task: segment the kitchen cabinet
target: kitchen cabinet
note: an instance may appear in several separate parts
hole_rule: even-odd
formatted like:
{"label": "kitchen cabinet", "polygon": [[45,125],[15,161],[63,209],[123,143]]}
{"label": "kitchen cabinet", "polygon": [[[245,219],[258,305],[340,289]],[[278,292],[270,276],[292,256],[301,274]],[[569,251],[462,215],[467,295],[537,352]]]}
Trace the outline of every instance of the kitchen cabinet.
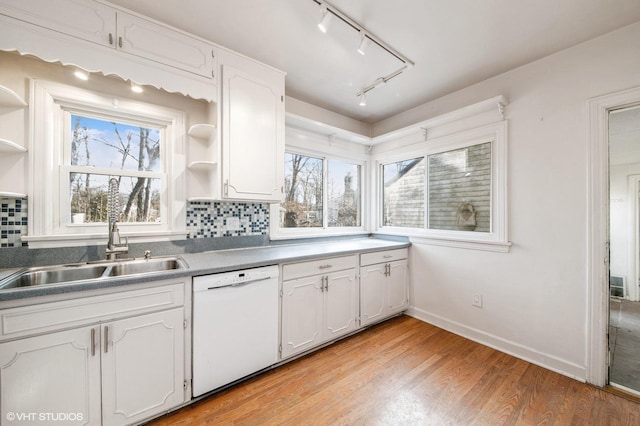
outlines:
{"label": "kitchen cabinet", "polygon": [[115,49],[145,59],[169,66],[207,78],[212,79],[216,56],[211,44],[174,29],[92,0],[3,0],[0,4],[0,13],[79,39]]}
{"label": "kitchen cabinet", "polygon": [[360,321],[363,326],[376,322],[408,309],[408,249],[398,249],[378,252],[360,254]]}
{"label": "kitchen cabinet", "polygon": [[291,264],[283,266],[281,326],[281,357],[286,358],[342,336],[356,330],[358,313],[358,284],[356,274],[357,257],[353,255]]}
{"label": "kitchen cabinet", "polygon": [[282,198],[284,181],[284,73],[234,54],[227,53],[220,54],[221,72],[221,169],[222,199],[280,202]]}
{"label": "kitchen cabinet", "polygon": [[[10,89],[4,86],[0,86],[0,114],[7,111],[26,108],[28,105],[20,96]],[[4,158],[4,156],[19,154],[23,154],[27,152],[26,148],[11,140],[5,138],[0,133],[0,152]],[[27,194],[5,191],[0,187],[0,197],[9,197],[22,198],[26,197]],[[2,125],[0,129],[6,129],[10,127]]]}
{"label": "kitchen cabinet", "polygon": [[[0,339],[0,384],[2,388],[0,403],[3,420],[13,413],[73,413],[77,418],[82,417],[82,423],[115,425],[136,423],[170,409],[188,400],[184,393],[185,378],[184,283],[169,282],[155,287],[59,302],[0,310],[0,319],[4,325]],[[35,418],[33,424],[41,424],[42,420]]]}

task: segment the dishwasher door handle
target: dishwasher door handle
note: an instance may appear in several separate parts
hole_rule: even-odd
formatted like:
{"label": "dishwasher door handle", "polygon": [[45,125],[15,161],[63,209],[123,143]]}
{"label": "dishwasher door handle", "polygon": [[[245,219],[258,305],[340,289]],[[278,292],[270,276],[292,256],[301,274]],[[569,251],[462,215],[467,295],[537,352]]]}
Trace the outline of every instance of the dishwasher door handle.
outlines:
{"label": "dishwasher door handle", "polygon": [[238,283],[234,283],[222,286],[212,287],[208,287],[207,290],[213,290],[232,287],[242,287],[246,285],[258,282],[269,280],[273,278],[274,277],[265,277],[263,278],[255,279],[242,282]]}

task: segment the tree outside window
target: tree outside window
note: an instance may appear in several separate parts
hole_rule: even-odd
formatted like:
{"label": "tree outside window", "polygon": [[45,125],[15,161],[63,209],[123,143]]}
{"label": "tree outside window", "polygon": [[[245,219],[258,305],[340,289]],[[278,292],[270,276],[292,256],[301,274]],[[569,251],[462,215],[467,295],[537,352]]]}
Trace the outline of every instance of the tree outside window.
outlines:
{"label": "tree outside window", "polygon": [[107,222],[108,182],[111,177],[117,178],[119,183],[119,203],[118,222],[159,222],[161,218],[161,188],[162,166],[160,159],[161,131],[157,129],[71,114],[71,130],[69,180],[71,217],[74,223],[96,223]]}
{"label": "tree outside window", "polygon": [[287,228],[355,227],[361,225],[361,199],[360,182],[361,166],[341,161],[287,152],[285,156],[285,198],[281,205],[280,227]]}

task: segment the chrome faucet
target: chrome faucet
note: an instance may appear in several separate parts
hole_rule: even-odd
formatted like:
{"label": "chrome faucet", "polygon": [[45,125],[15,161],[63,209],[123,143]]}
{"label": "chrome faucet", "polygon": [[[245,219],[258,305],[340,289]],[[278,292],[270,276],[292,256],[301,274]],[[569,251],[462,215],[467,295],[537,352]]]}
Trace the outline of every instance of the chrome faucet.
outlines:
{"label": "chrome faucet", "polygon": [[125,236],[124,244],[122,243],[117,224],[117,218],[119,211],[119,181],[115,178],[111,178],[109,181],[108,206],[108,240],[106,250],[107,260],[116,260],[118,255],[128,253],[128,241]]}

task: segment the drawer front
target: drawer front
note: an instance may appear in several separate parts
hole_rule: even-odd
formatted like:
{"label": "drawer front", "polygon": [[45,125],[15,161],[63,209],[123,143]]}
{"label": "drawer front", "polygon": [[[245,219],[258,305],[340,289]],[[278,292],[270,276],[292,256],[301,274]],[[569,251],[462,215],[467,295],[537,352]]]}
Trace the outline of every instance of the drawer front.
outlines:
{"label": "drawer front", "polygon": [[357,263],[356,255],[349,255],[351,256],[346,256],[330,258],[292,264],[283,265],[283,281],[295,279],[303,277],[329,273],[336,271],[348,269],[356,267]]}
{"label": "drawer front", "polygon": [[171,282],[165,285],[140,290],[126,291],[100,296],[95,296],[73,300],[12,308],[0,311],[0,340],[4,340],[69,328],[151,312],[163,310],[184,305],[184,282]]}
{"label": "drawer front", "polygon": [[408,258],[408,251],[407,247],[402,249],[399,249],[383,251],[367,253],[361,254],[360,261],[361,266],[371,265],[373,264],[390,262],[393,261]]}

